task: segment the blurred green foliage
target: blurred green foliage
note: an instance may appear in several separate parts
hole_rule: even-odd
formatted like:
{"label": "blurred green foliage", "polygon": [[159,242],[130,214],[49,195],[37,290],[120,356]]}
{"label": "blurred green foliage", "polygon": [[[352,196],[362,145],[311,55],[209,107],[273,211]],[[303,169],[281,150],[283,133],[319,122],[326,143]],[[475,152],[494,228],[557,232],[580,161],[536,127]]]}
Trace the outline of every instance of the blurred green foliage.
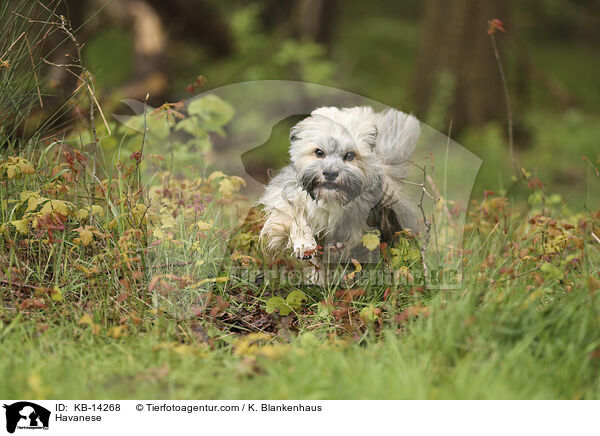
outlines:
{"label": "blurred green foliage", "polygon": [[[331,21],[331,36],[325,45],[292,34],[291,22],[265,20],[275,6],[266,0],[221,2],[206,0],[206,4],[215,10],[228,27],[233,45],[233,53],[216,58],[201,42],[172,38],[169,43],[167,67],[169,78],[169,91],[172,101],[191,97],[185,89],[200,73],[208,79],[207,85],[196,92],[246,80],[276,79],[297,80],[326,84],[363,95],[408,112],[415,108],[413,91],[420,40],[421,5],[413,1],[348,2],[338,3]],[[510,2],[511,18],[506,24],[508,33],[497,36],[513,102],[518,163],[565,196],[580,201],[586,198],[590,183],[582,157],[595,161],[600,157],[597,140],[600,117],[600,93],[594,91],[600,86],[600,58],[596,55],[599,36],[590,22],[594,16],[593,8],[585,2],[575,3],[559,0],[537,0],[527,4]],[[512,183],[505,122],[499,120],[481,127],[471,127],[452,133],[452,137],[484,160],[475,190],[510,190]],[[100,83],[115,85],[130,73],[132,41],[126,35],[126,29],[104,31],[92,37],[85,50],[91,68],[97,70]],[[445,133],[450,127],[442,124],[451,105],[455,79],[451,73],[441,71],[437,77],[433,108],[426,114],[416,114],[427,123]],[[533,67],[573,100],[570,107],[559,101],[544,81],[522,70],[522,62]],[[528,193],[510,191],[516,196]]]}
{"label": "blurred green foliage", "polygon": [[86,46],[84,53],[84,61],[87,67],[95,74],[97,79],[105,86],[116,86],[125,82],[131,76],[133,69],[132,55],[134,43],[132,34],[125,29],[117,27],[108,27],[110,28],[104,29],[94,36]]}

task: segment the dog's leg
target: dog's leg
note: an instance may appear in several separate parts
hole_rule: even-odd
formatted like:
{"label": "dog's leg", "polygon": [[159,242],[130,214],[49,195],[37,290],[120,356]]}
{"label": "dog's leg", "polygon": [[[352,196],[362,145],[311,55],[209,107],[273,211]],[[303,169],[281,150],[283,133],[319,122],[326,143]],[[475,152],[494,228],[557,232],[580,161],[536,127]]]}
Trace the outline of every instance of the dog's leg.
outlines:
{"label": "dog's leg", "polygon": [[264,242],[264,247],[267,252],[274,252],[286,248],[289,244],[290,239],[289,234],[292,220],[290,215],[274,210],[269,215],[260,233],[260,240]]}
{"label": "dog's leg", "polygon": [[295,217],[291,224],[290,231],[290,238],[294,255],[299,259],[310,259],[314,257],[316,253],[317,245],[311,229],[308,225],[303,215]]}
{"label": "dog's leg", "polygon": [[260,239],[265,241],[265,247],[267,251],[273,252],[288,247],[292,248],[293,255],[300,259],[309,259],[314,257],[316,251],[317,245],[315,240],[303,214],[293,215],[293,213],[285,213],[274,209],[269,215],[261,231]]}

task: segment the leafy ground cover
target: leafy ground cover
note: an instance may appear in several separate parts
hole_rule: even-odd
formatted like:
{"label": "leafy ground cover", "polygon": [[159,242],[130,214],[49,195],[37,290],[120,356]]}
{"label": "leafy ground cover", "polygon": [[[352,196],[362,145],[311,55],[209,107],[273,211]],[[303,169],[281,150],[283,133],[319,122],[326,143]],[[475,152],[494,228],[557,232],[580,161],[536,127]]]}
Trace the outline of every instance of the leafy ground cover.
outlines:
{"label": "leafy ground cover", "polygon": [[[464,280],[459,290],[429,290],[417,285],[379,285],[345,279],[333,286],[296,286],[242,275],[239,271],[283,265],[292,268],[287,259],[266,259],[256,247],[261,215],[241,216],[243,179],[214,171],[186,179],[173,177],[162,157],[135,152],[102,168],[67,141],[52,140],[44,147],[32,147],[5,155],[0,164],[1,228],[0,256],[2,296],[0,338],[4,352],[0,372],[7,381],[0,389],[3,398],[579,398],[597,398],[599,386],[600,326],[600,240],[600,211],[565,212],[564,204],[546,192],[543,183],[524,172],[522,184],[531,192],[529,205],[512,205],[508,198],[488,192],[470,205],[464,248]],[[152,161],[157,173],[148,187],[140,185],[142,161]],[[166,117],[174,114],[172,106],[156,110]],[[410,255],[401,270],[410,275]],[[378,268],[390,268],[390,262],[383,262]],[[233,233],[232,223],[243,224]]]}
{"label": "leafy ground cover", "polygon": [[[532,136],[530,148],[517,151],[526,169],[511,178],[502,126],[494,124],[462,132],[459,140],[485,160],[469,209],[463,248],[463,281],[458,289],[434,290],[411,284],[380,284],[352,279],[363,265],[349,265],[343,280],[332,286],[295,285],[250,274],[275,267],[290,270],[301,267],[286,256],[266,259],[257,248],[261,214],[251,213],[243,193],[245,180],[206,165],[213,141],[223,135],[235,109],[218,98],[199,100],[184,116],[181,103],[166,104],[122,127],[105,120],[94,94],[94,78],[81,64],[70,64],[82,86],[45,126],[35,108],[52,86],[41,74],[40,45],[33,42],[47,34],[46,24],[68,36],[69,25],[52,14],[40,22],[30,48],[20,36],[29,22],[19,22],[5,4],[0,13],[10,24],[2,27],[4,40],[13,42],[0,66],[3,97],[0,103],[0,350],[1,397],[8,398],[282,398],[598,398],[600,350],[600,213],[594,203],[598,198],[597,114],[578,107],[556,113],[537,106],[522,117]],[[409,89],[410,60],[417,38],[414,22],[407,32],[395,32],[399,25],[393,18],[360,29],[365,52],[384,36],[396,35],[401,54],[359,63],[343,87],[385,100],[391,88]],[[289,63],[299,63],[302,79],[329,83],[334,69],[318,45],[289,41],[273,56],[279,64],[244,68],[246,60],[209,67],[208,76],[241,79],[283,76]],[[591,84],[569,65],[587,57],[568,46],[562,55],[535,53],[546,68],[560,61],[567,84],[575,83],[579,98],[594,105]],[[372,250],[382,250],[381,271],[393,269],[405,279],[419,270],[418,261],[409,247],[381,247],[372,234],[364,243]],[[266,37],[244,38],[258,14],[250,9],[238,13],[233,27],[250,58],[263,46]],[[78,116],[76,125],[56,137],[44,134],[73,108]],[[392,103],[402,108],[409,97],[401,93]],[[248,71],[245,77],[226,75],[227,69]],[[355,46],[357,38],[346,38],[339,45]],[[374,71],[387,80],[371,80]],[[344,50],[334,60],[343,65]],[[153,149],[152,140],[168,147]],[[154,138],[145,136],[146,127],[151,128]],[[398,88],[396,73],[404,78]]]}

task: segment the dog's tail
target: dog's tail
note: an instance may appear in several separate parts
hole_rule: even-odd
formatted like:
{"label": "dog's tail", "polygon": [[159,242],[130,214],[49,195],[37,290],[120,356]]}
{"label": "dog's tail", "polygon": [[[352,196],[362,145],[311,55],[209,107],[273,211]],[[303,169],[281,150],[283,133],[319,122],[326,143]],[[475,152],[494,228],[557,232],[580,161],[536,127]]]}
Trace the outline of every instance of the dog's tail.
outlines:
{"label": "dog's tail", "polygon": [[393,109],[389,109],[378,115],[377,126],[378,131],[375,149],[375,151],[383,161],[385,174],[394,179],[401,179],[406,176],[410,168],[411,163],[410,159],[420,135],[421,130],[419,121],[413,116]]}

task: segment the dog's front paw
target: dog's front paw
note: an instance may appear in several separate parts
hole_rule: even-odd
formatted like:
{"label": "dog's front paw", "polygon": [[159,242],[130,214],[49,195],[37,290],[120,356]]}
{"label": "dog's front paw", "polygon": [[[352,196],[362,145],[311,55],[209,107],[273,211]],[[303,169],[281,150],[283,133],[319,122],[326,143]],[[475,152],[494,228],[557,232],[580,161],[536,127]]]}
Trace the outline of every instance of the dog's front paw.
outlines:
{"label": "dog's front paw", "polygon": [[293,247],[293,255],[299,259],[311,259],[315,256],[317,248],[317,243],[313,240],[303,240],[294,242]]}

